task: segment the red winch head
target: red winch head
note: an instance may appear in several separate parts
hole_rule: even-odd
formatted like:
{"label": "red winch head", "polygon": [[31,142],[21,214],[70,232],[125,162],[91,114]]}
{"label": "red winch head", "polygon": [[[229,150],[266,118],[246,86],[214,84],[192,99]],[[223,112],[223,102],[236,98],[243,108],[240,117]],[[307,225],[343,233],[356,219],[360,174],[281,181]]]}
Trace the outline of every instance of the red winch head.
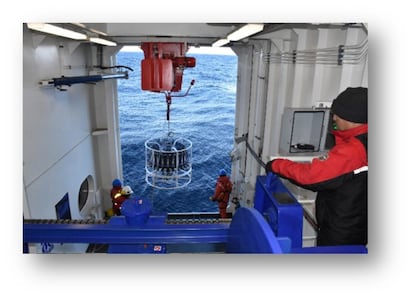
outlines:
{"label": "red winch head", "polygon": [[184,69],[190,67],[195,67],[197,61],[192,57],[185,57],[188,48],[186,43],[145,42],[141,44],[141,48],[144,52],[144,58],[141,62],[141,89],[156,92],[177,92],[181,90],[183,73]]}

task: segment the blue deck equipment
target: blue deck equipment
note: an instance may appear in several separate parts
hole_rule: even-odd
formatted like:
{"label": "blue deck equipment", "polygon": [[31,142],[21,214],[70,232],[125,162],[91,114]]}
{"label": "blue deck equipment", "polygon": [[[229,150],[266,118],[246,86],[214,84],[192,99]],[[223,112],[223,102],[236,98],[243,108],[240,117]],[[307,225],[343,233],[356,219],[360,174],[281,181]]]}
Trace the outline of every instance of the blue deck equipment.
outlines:
{"label": "blue deck equipment", "polygon": [[280,237],[287,237],[291,240],[292,248],[302,247],[303,227],[303,208],[293,195],[284,185],[278,176],[270,172],[267,176],[258,176],[256,183],[256,193],[255,197],[254,208],[263,215],[272,229],[275,236]]}
{"label": "blue deck equipment", "polygon": [[232,253],[271,253],[275,254],[290,253],[302,254],[309,253],[367,253],[367,248],[361,245],[318,247],[302,247],[303,210],[301,206],[276,175],[269,174],[268,176],[258,176],[256,184],[255,208],[240,207],[236,210],[232,219],[209,218],[212,216],[194,213],[185,215],[176,215],[172,218],[167,214],[156,215],[152,214],[152,205],[148,200],[136,197],[125,201],[121,208],[122,216],[115,216],[108,220],[25,220],[23,228],[23,253],[29,253],[28,243],[41,243],[45,244],[60,243],[69,243],[104,244],[108,245],[107,253],[156,253],[193,252],[204,253],[209,252]]}

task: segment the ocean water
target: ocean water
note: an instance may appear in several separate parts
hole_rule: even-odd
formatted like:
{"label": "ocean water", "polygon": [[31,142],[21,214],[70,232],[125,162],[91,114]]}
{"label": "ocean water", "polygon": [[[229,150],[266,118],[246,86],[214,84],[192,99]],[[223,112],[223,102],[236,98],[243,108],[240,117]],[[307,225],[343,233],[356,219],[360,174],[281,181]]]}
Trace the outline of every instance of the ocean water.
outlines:
{"label": "ocean water", "polygon": [[[164,94],[145,91],[141,91],[141,77],[140,64],[143,57],[143,52],[121,52],[117,55],[117,64],[127,66],[133,69],[128,80],[118,80],[119,119],[123,167],[123,177],[124,185],[130,185],[135,195],[153,201],[153,212],[218,212],[217,204],[207,199],[214,193],[215,183],[220,169],[224,169],[230,172],[231,164],[230,153],[233,148],[234,123],[237,73],[237,57],[232,55],[186,54],[196,58],[196,66],[184,70],[182,90],[179,94],[184,94],[194,78],[195,83],[186,97],[173,97],[170,109],[170,122],[166,121],[166,111],[167,107]],[[190,183],[182,188],[171,190],[164,190],[155,188],[148,185],[145,180],[145,141],[154,138],[166,135],[169,131],[173,132],[175,137],[182,137],[188,139],[192,142],[192,178]]]}

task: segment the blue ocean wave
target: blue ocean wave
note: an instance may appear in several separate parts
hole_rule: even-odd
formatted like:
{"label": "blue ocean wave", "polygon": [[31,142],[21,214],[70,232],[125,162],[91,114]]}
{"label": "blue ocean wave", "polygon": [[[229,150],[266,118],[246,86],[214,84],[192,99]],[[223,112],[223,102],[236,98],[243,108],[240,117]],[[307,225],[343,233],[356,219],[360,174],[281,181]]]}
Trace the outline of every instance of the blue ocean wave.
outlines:
{"label": "blue ocean wave", "polygon": [[[152,201],[155,212],[206,212],[217,211],[217,205],[207,199],[214,193],[215,182],[220,169],[230,170],[231,166],[230,153],[233,147],[235,104],[237,77],[237,56],[196,54],[196,67],[185,69],[182,89],[183,93],[187,90],[191,80],[195,79],[195,84],[187,97],[172,98],[170,122],[166,122],[166,106],[164,93],[153,93],[141,90],[141,82],[140,65],[144,53],[130,52],[119,52],[117,59],[117,64],[130,67],[135,70],[131,72],[128,80],[118,80],[118,89],[119,113],[124,185],[130,185],[135,195],[146,198]],[[183,137],[192,141],[192,176],[191,181],[186,187],[174,190],[160,190],[147,185],[145,178],[145,141],[164,135],[170,130],[177,136]]]}

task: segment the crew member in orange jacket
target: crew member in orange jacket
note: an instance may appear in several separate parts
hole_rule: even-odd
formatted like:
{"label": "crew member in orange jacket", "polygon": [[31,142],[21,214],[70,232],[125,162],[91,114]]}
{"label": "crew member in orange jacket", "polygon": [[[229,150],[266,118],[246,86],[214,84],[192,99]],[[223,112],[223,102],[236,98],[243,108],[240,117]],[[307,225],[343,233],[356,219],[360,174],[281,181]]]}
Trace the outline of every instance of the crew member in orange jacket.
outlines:
{"label": "crew member in orange jacket", "polygon": [[111,189],[112,207],[113,213],[116,215],[121,215],[120,206],[121,208],[122,203],[131,196],[133,192],[130,186],[128,186],[122,187],[122,183],[119,179],[115,179],[112,184],[113,186],[112,191]]}
{"label": "crew member in orange jacket", "polygon": [[113,180],[112,185],[113,186],[110,193],[112,201],[112,206],[113,214],[118,215],[119,215],[119,209],[115,203],[119,200],[122,195],[121,193],[122,189],[122,184],[121,180],[116,178],[116,179]]}
{"label": "crew member in orange jacket", "polygon": [[281,177],[307,189],[318,192],[316,199],[316,215],[318,226],[317,246],[346,245],[368,245],[367,228],[368,224],[367,220],[368,198],[367,186],[368,174],[368,158],[367,154],[368,144],[368,89],[362,87],[346,88],[332,103],[331,110],[336,127],[332,132],[335,137],[335,145],[326,155],[313,159],[311,163],[300,163],[285,159],[275,159],[268,162],[266,166],[266,171],[276,173]]}
{"label": "crew member in orange jacket", "polygon": [[121,210],[120,210],[123,203],[127,198],[128,200],[133,193],[133,192],[130,186],[126,185],[128,186],[123,187],[120,193],[120,194],[121,195],[117,194],[117,198],[113,201],[113,210],[115,215],[121,215]]}
{"label": "crew member in orange jacket", "polygon": [[221,218],[225,218],[227,217],[227,213],[226,211],[229,200],[230,194],[232,190],[233,185],[232,184],[224,169],[220,169],[219,176],[216,183],[215,191],[214,195],[210,197],[210,200],[218,202],[218,206]]}

